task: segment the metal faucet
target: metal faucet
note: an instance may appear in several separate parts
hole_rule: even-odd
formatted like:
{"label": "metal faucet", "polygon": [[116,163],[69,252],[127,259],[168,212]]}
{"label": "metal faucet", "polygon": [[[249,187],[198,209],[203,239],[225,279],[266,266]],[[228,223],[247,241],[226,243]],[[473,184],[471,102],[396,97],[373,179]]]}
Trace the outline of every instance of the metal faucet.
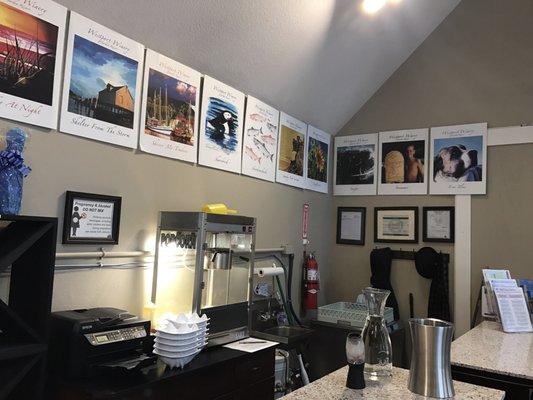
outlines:
{"label": "metal faucet", "polygon": [[258,320],[261,321],[265,322],[275,318],[276,317],[275,313],[272,312],[271,303],[271,298],[268,298],[268,310],[266,311],[262,311],[258,313]]}

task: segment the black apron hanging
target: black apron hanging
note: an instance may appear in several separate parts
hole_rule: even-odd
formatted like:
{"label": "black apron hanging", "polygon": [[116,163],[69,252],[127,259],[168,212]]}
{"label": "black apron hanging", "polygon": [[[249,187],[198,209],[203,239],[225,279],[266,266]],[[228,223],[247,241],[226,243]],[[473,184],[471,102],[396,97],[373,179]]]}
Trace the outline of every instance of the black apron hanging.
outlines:
{"label": "black apron hanging", "polygon": [[447,321],[451,321],[449,302],[448,264],[444,262],[442,254],[430,247],[423,247],[415,253],[415,265],[418,273],[425,278],[432,280],[430,288],[428,304],[428,318],[435,318]]}
{"label": "black apron hanging", "polygon": [[376,249],[372,250],[370,255],[371,271],[371,275],[370,282],[372,287],[380,289],[385,289],[391,292],[386,301],[386,306],[393,308],[395,320],[399,320],[399,307],[390,280],[392,256],[392,249],[387,247],[388,248]]}

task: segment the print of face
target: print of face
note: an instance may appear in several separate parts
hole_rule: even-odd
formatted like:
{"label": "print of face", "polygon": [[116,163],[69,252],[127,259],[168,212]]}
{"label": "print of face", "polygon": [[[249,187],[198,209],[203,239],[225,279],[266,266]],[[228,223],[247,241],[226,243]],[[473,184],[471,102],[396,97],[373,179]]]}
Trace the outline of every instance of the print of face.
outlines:
{"label": "print of face", "polygon": [[463,175],[468,168],[475,166],[477,166],[477,150],[472,150],[468,151],[464,146],[460,145],[456,146],[452,146],[441,149],[435,159],[434,168],[435,175],[440,170],[445,176],[451,176],[457,179]]}
{"label": "print of face", "polygon": [[226,111],[223,114],[224,119],[228,121],[232,119],[232,116],[230,112]]}
{"label": "print of face", "polygon": [[407,147],[406,151],[408,158],[413,159],[415,155],[415,150],[414,146],[411,145]]}

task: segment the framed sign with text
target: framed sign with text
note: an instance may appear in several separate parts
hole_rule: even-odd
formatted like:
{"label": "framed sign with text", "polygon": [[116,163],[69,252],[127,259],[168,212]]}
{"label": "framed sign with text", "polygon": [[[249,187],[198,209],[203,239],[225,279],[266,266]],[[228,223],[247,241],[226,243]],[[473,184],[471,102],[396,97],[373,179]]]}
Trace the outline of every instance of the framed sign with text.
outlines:
{"label": "framed sign with text", "polygon": [[63,244],[118,244],[121,207],[121,197],[87,193],[66,191],[65,210],[63,226]]}

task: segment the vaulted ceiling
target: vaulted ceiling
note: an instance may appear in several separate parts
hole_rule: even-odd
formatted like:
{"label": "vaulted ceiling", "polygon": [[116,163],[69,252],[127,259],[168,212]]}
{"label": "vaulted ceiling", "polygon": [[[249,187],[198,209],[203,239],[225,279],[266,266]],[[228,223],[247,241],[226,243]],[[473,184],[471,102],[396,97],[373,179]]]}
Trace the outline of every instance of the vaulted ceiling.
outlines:
{"label": "vaulted ceiling", "polygon": [[140,42],[146,46],[214,77],[248,94],[252,94],[279,109],[331,133],[336,133],[359,109],[455,7],[461,0],[404,0],[388,4],[376,14],[370,15],[361,12],[361,0],[90,0],[57,0],[67,7]]}

